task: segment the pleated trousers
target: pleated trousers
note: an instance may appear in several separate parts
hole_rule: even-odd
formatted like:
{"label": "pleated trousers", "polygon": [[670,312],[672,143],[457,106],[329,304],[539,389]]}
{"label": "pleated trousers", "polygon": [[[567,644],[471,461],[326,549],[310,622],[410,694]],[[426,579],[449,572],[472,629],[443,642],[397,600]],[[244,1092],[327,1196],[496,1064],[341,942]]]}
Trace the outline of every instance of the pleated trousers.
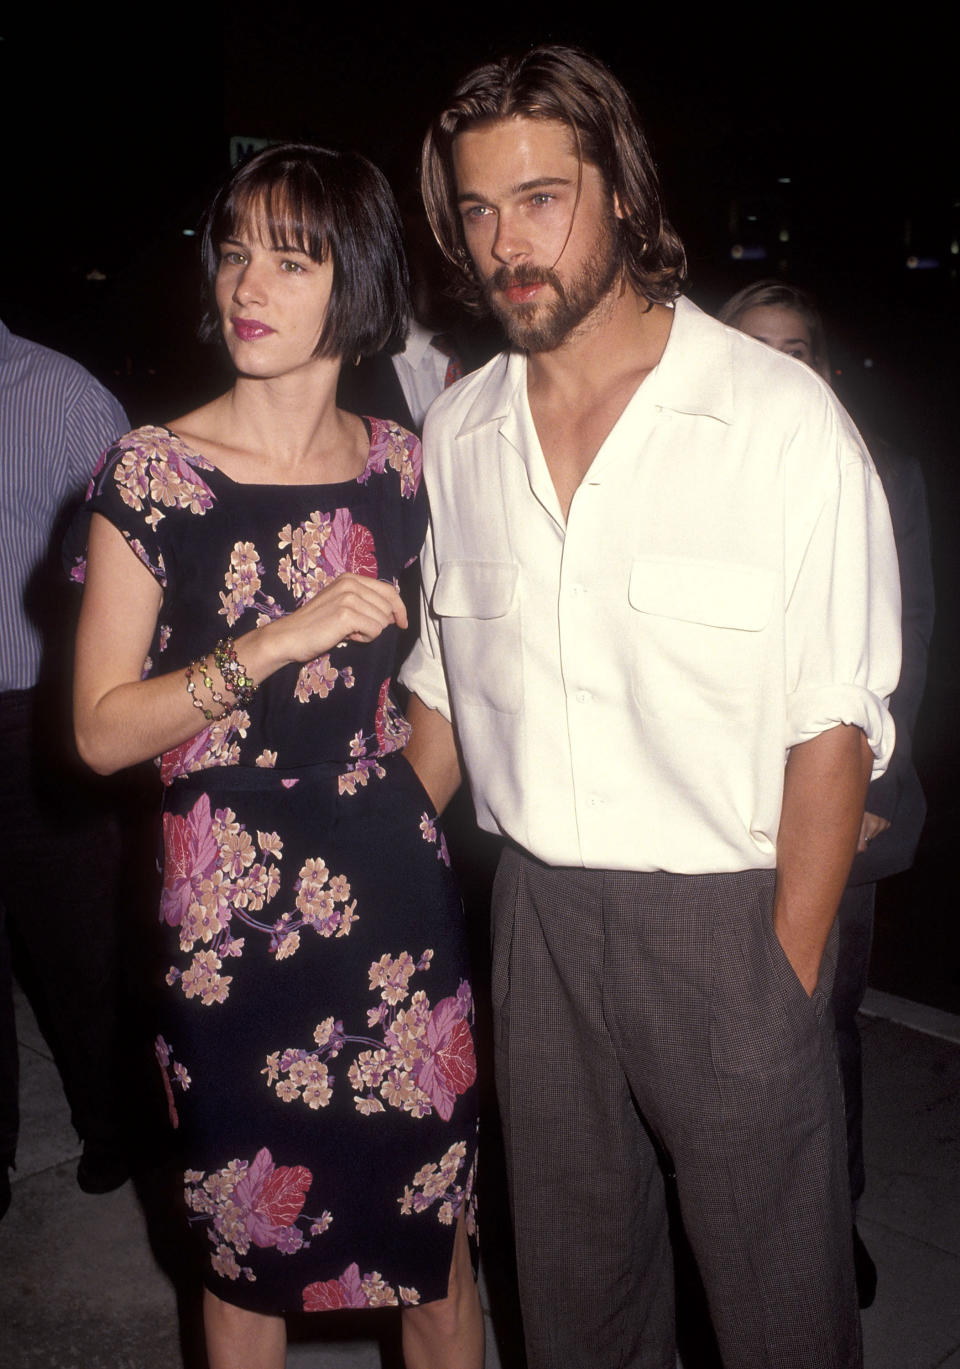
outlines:
{"label": "pleated trousers", "polygon": [[684,1227],[698,1263],[725,1369],[860,1369],[862,1356],[852,1257],[844,1120],[829,1000],[835,940],[832,936],[815,993],[808,997],[782,950],[772,924],[773,871],[687,876],[547,867],[514,847],[503,854],[494,888],[493,996],[498,1094],[503,1119],[529,1369],[675,1369],[673,1278],[664,1196],[663,1164],[673,1167]]}

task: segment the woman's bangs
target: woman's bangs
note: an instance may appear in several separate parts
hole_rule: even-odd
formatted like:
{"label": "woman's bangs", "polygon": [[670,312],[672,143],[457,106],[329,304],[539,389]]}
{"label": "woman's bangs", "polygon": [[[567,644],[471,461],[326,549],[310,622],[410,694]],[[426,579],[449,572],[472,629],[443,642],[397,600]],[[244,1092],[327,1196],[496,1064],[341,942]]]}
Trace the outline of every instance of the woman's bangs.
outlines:
{"label": "woman's bangs", "polygon": [[224,208],[225,236],[240,236],[251,234],[269,242],[273,249],[288,248],[300,251],[321,265],[327,256],[326,234],[301,186],[296,186],[290,179],[272,180],[263,185],[252,182],[237,187]]}

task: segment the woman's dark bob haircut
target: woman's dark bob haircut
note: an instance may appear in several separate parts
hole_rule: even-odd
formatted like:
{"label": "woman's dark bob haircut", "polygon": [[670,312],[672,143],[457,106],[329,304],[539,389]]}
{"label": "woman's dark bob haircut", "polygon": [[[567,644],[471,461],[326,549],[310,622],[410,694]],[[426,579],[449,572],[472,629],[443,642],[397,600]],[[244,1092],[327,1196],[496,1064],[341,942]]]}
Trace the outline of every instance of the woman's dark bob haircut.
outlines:
{"label": "woman's dark bob haircut", "polygon": [[315,356],[348,359],[402,349],[409,325],[409,285],[398,210],[386,178],[371,162],[356,153],[333,151],[306,144],[284,143],[265,149],[239,166],[218,192],[204,216],[202,228],[202,258],[205,277],[205,310],[200,335],[208,340],[220,335],[220,320],[214,296],[222,243],[260,226],[274,248],[297,248],[319,264],[331,256],[333,264],[332,294]]}
{"label": "woman's dark bob haircut", "polygon": [[680,240],[663,213],[657,173],[631,97],[600,61],[575,48],[542,44],[520,58],[509,58],[482,66],[466,76],[427,133],[421,159],[421,185],[427,214],[441,250],[458,271],[457,291],[465,303],[478,308],[481,296],[462,234],[451,148],[458,134],[490,122],[518,117],[562,122],[570,128],[572,146],[581,160],[597,167],[611,195],[616,194],[624,217],[617,220],[625,269],[636,291],[651,302],[670,302],[680,293],[686,274],[686,256]]}

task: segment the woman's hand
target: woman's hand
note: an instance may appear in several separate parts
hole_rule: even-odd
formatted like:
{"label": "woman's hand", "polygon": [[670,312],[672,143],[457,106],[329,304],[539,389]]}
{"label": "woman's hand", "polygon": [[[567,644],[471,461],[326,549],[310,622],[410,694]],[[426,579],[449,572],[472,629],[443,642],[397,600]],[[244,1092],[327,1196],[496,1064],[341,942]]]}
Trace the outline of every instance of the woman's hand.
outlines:
{"label": "woman's hand", "polygon": [[347,641],[372,642],[394,622],[402,629],[408,625],[406,611],[398,592],[390,583],[346,572],[293,612],[237,639],[237,654],[257,683],[286,664],[308,662]]}

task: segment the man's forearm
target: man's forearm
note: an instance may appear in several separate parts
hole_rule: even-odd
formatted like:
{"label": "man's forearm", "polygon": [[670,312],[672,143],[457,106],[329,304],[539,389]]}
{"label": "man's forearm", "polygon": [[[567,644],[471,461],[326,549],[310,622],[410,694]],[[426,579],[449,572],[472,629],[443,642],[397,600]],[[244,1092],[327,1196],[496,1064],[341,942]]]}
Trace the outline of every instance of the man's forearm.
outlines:
{"label": "man's forearm", "polygon": [[405,750],[405,754],[438,811],[442,812],[461,784],[461,772],[452,726],[441,713],[424,705],[414,694],[410,699],[407,714],[413,729],[412,737]]}
{"label": "man's forearm", "polygon": [[792,749],[786,767],[784,794],[778,841],[774,926],[782,947],[809,995],[816,985],[822,955],[848,875],[857,843],[873,759],[863,731],[854,726],[840,725]]}

